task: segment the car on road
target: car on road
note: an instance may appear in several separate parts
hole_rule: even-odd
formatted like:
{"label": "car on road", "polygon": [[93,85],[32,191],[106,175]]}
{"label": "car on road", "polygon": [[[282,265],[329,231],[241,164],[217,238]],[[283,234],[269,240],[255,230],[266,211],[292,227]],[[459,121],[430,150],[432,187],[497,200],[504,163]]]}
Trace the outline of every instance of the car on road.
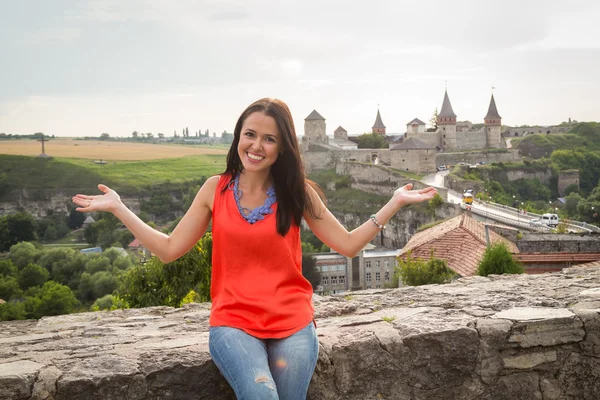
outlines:
{"label": "car on road", "polygon": [[529,221],[530,226],[533,227],[542,227],[543,225],[540,219],[533,219]]}
{"label": "car on road", "polygon": [[445,165],[441,165],[437,167],[436,170],[439,171],[446,171],[447,169]]}

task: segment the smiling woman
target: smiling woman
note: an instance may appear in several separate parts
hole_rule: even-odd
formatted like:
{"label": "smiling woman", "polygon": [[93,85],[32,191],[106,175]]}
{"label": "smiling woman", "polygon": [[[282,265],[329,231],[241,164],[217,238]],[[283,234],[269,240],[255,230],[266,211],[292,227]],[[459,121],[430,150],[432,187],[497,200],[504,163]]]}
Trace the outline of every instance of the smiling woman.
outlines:
{"label": "smiling woman", "polygon": [[321,241],[342,255],[353,257],[382,230],[389,219],[404,205],[431,200],[436,193],[434,187],[413,192],[411,185],[397,189],[389,202],[360,226],[349,233],[323,204],[320,188],[306,178],[291,113],[286,104],[280,100],[265,98],[253,103],[240,115],[235,127],[233,141],[228,153],[225,171],[208,179],[199,191],[188,211],[173,232],[168,236],[151,228],[124,206],[116,192],[103,185],[98,188],[105,194],[98,196],[78,195],[72,199],[82,212],[110,211],[128,227],[134,236],[165,263],[175,260],[191,249],[202,236],[211,221],[213,238],[209,348],[212,358],[239,398],[282,399],[304,399],[317,361],[319,347],[313,317],[312,286],[302,274],[302,254],[300,236],[302,218]]}

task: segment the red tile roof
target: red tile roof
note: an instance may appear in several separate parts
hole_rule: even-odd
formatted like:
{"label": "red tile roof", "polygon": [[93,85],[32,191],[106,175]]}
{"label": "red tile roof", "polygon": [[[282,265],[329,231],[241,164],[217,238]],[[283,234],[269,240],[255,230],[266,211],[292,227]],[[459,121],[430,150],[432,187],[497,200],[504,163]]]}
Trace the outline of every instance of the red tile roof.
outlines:
{"label": "red tile roof", "polygon": [[136,238],[127,246],[130,248],[136,248],[143,247],[143,244]]}
{"label": "red tile roof", "polygon": [[[432,248],[434,251],[434,256],[447,261],[448,267],[462,276],[469,276],[474,275],[483,256],[486,246],[485,225],[466,215],[462,214],[414,235],[400,253],[400,257],[405,256],[408,251],[412,250],[411,257],[416,258],[429,259]],[[505,242],[511,254],[520,252],[515,244],[489,229],[490,243]]]}

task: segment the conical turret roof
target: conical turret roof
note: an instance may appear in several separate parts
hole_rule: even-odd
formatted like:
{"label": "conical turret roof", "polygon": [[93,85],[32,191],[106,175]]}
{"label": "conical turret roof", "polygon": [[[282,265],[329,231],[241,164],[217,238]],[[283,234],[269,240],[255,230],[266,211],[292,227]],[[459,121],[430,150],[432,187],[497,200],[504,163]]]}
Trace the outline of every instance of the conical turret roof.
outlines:
{"label": "conical turret roof", "polygon": [[320,115],[316,110],[313,110],[309,115],[309,116],[304,119],[306,120],[325,120],[325,118]]}
{"label": "conical turret roof", "polygon": [[487,114],[484,118],[485,119],[501,119],[501,117],[498,112],[493,94],[492,94]]}
{"label": "conical turret roof", "polygon": [[383,123],[381,117],[379,109],[378,109],[377,113],[376,120],[372,128],[374,129],[377,128],[384,128],[385,130],[386,126]]}
{"label": "conical turret roof", "polygon": [[443,102],[441,110],[438,115],[440,117],[447,117],[456,118],[456,114],[453,111],[448,95],[447,91],[446,89]]}

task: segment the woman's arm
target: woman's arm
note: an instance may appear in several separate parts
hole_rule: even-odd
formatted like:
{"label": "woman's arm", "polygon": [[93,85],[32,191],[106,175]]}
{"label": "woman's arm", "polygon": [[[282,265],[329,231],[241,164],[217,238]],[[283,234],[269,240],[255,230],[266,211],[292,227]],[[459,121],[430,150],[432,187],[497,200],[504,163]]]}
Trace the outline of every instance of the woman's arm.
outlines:
{"label": "woman's arm", "polygon": [[[361,249],[374,238],[380,230],[370,219],[357,228],[349,232],[339,222],[327,208],[313,188],[307,184],[307,190],[315,209],[315,218],[308,211],[304,211],[304,217],[309,227],[321,241],[337,252],[348,257],[355,257]],[[396,190],[390,200],[375,215],[376,222],[384,226],[402,206],[431,200],[437,192],[432,186],[421,190],[411,190],[413,184],[408,184]]]}
{"label": "woman's arm", "polygon": [[211,219],[214,196],[220,176],[215,176],[208,179],[198,192],[191,206],[172,233],[167,235],[152,228],[145,223],[122,203],[118,194],[103,184],[97,187],[105,194],[97,196],[77,195],[73,198],[73,202],[81,207],[76,210],[83,212],[104,211],[113,213],[131,232],[139,241],[163,262],[167,263],[176,260],[190,250],[203,235]]}

